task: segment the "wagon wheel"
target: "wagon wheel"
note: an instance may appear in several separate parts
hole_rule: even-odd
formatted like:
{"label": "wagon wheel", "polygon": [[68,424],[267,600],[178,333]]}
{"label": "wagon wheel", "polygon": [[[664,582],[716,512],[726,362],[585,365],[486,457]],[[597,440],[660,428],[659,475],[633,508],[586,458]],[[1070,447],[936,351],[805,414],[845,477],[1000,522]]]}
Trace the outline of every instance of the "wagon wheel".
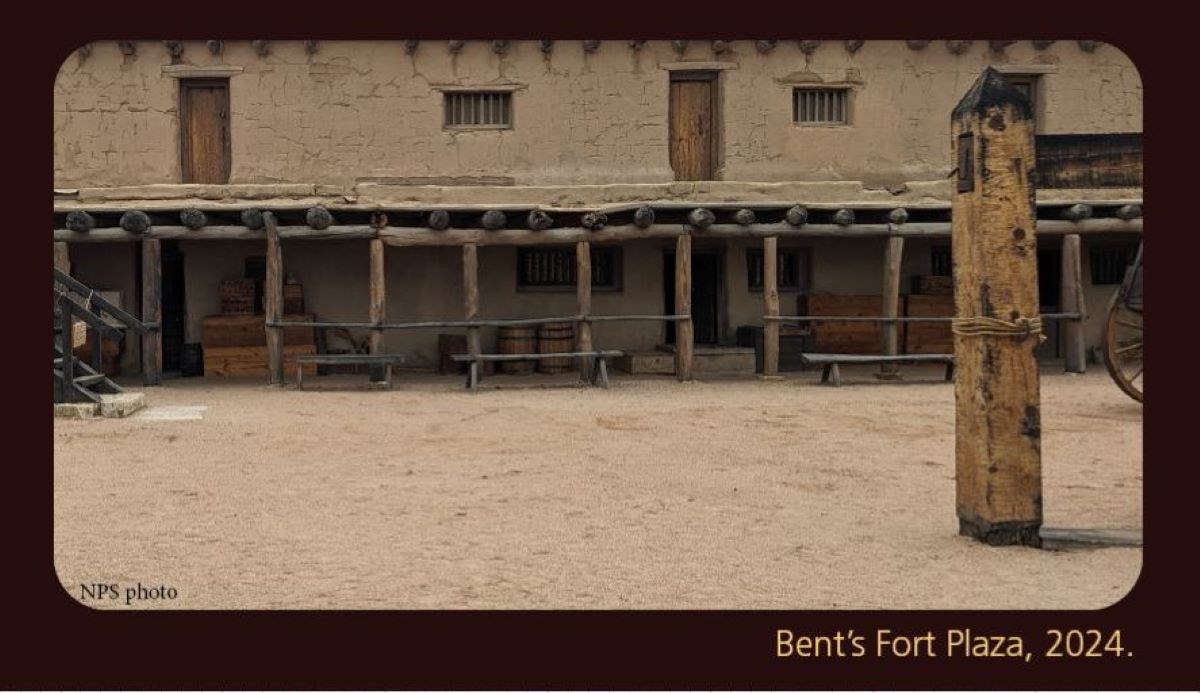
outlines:
{"label": "wagon wheel", "polygon": [[1106,366],[1113,379],[1124,392],[1139,402],[1143,402],[1144,378],[1143,347],[1143,320],[1141,311],[1132,310],[1127,304],[1121,291],[1116,293],[1110,305],[1105,328],[1105,338],[1103,354]]}

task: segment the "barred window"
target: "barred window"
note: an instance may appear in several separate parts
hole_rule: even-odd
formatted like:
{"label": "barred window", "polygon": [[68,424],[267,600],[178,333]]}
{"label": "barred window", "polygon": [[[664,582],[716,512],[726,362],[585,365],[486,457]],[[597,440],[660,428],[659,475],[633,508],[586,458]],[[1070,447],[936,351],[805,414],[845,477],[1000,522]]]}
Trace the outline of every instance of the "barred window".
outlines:
{"label": "barred window", "polygon": [[1123,281],[1126,269],[1132,263],[1136,250],[1136,244],[1125,244],[1115,245],[1108,244],[1095,246],[1090,249],[1090,266],[1091,284],[1096,285],[1112,285],[1119,284]]}
{"label": "barred window", "polygon": [[[777,253],[777,287],[782,290],[803,290],[808,288],[808,250],[797,248],[778,248]],[[751,291],[762,291],[764,284],[764,255],[761,248],[749,248],[746,250],[748,286]]]}
{"label": "barred window", "polygon": [[931,270],[930,274],[934,276],[952,276],[952,253],[950,245],[935,245],[931,247]]}
{"label": "barred window", "polygon": [[[574,288],[576,283],[576,258],[574,248],[519,248],[517,288],[559,288],[565,290]],[[619,290],[621,286],[621,248],[616,246],[596,246],[591,248],[592,288],[604,290]]]}
{"label": "barred window", "polygon": [[445,105],[445,127],[450,128],[477,129],[504,129],[512,127],[512,114],[511,110],[512,94],[507,91],[464,91],[444,93]]}
{"label": "barred window", "polygon": [[793,89],[793,122],[801,124],[820,124],[831,125],[848,124],[849,88],[818,88],[798,87]]}

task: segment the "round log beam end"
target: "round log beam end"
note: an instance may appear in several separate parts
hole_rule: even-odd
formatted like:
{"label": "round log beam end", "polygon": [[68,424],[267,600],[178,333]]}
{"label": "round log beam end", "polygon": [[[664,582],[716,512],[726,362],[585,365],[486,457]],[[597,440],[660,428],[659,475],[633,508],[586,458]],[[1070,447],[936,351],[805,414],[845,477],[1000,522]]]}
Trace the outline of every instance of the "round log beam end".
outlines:
{"label": "round log beam end", "polygon": [[265,226],[265,222],[262,210],[252,208],[243,210],[240,216],[242,225],[251,230],[257,230],[261,229]]}
{"label": "round log beam end", "polygon": [[118,41],[118,47],[121,53],[125,56],[135,56],[137,51],[136,44],[132,41]]}
{"label": "round log beam end", "polygon": [[912,50],[922,50],[928,46],[932,42],[929,40],[907,40],[906,43],[907,47]]}
{"label": "round log beam end", "polygon": [[806,208],[800,205],[796,205],[788,209],[785,214],[785,219],[788,224],[798,227],[803,225],[807,222],[808,216],[808,212]]}
{"label": "round log beam end", "polygon": [[719,55],[723,54],[729,51],[731,47],[729,41],[721,40],[713,40],[711,43],[713,53]]}
{"label": "round log beam end", "polygon": [[170,57],[174,60],[178,60],[183,55],[184,49],[184,45],[182,41],[176,40],[168,40],[163,42]]}
{"label": "round log beam end", "polygon": [[305,52],[310,55],[316,54],[319,49],[319,41],[314,39],[309,39],[304,41]]}
{"label": "round log beam end", "polygon": [[206,43],[207,48],[212,55],[219,55],[223,53],[223,40],[208,40]]}
{"label": "round log beam end", "polygon": [[507,220],[506,216],[502,211],[496,210],[488,210],[482,215],[480,223],[486,230],[497,230],[502,229],[506,226]]}
{"label": "round log beam end", "polygon": [[639,228],[645,229],[653,225],[655,220],[655,214],[653,209],[648,206],[642,206],[637,209],[633,216],[633,223]]}
{"label": "round log beam end", "polygon": [[386,213],[382,211],[376,211],[371,213],[370,222],[370,226],[375,229],[382,229],[388,227],[388,217]]}
{"label": "round log beam end", "polygon": [[408,55],[414,55],[417,51],[420,41],[415,39],[409,39],[405,41],[405,53]]}
{"label": "round log beam end", "polygon": [[864,45],[865,41],[863,40],[844,40],[844,48],[851,54],[857,53],[860,48]]}
{"label": "round log beam end", "polygon": [[853,224],[855,220],[855,215],[853,209],[843,208],[836,211],[833,216],[833,223],[843,226],[848,226]]}
{"label": "round log beam end", "polygon": [[898,225],[906,223],[909,215],[906,209],[901,207],[902,208],[896,208],[890,211],[888,218],[890,223]]}
{"label": "round log beam end", "polygon": [[539,42],[539,48],[542,53],[548,55],[552,52],[554,44],[554,40],[548,39],[541,39]]}
{"label": "round log beam end", "polygon": [[207,216],[202,210],[194,208],[189,208],[180,211],[180,220],[182,225],[192,230],[197,230],[207,225]]}
{"label": "round log beam end", "polygon": [[642,40],[631,40],[628,44],[630,48],[634,51],[639,51],[643,48],[646,41]]}
{"label": "round log beam end", "polygon": [[322,230],[327,228],[334,223],[333,215],[324,206],[315,206],[308,209],[306,213],[306,222],[312,229]]}
{"label": "round log beam end", "polygon": [[775,47],[778,41],[774,40],[755,40],[755,47],[758,52],[762,54],[770,53]]}
{"label": "round log beam end", "polygon": [[432,210],[429,214],[427,221],[429,228],[436,230],[444,230],[448,228],[450,224],[450,216],[448,211],[444,210]]}
{"label": "round log beam end", "polygon": [[690,211],[687,218],[690,225],[699,229],[706,229],[714,223],[715,219],[715,215],[711,210],[704,208],[697,208]]}
{"label": "round log beam end", "polygon": [[257,55],[261,57],[266,57],[270,52],[270,42],[267,40],[252,40],[251,44]]}
{"label": "round log beam end", "polygon": [[1142,206],[1139,204],[1129,204],[1119,207],[1115,212],[1115,216],[1124,220],[1131,220],[1141,218],[1142,214]]}
{"label": "round log beam end", "polygon": [[138,210],[131,210],[124,213],[121,217],[119,223],[120,227],[128,232],[136,234],[144,234],[150,230],[151,226],[151,222],[150,218],[145,212]]}
{"label": "round log beam end", "polygon": [[1055,40],[1033,40],[1032,43],[1035,49],[1040,51],[1045,50],[1055,43]]}
{"label": "round log beam end", "polygon": [[597,40],[583,40],[582,46],[585,53],[592,54],[597,52],[600,47],[601,41]]}
{"label": "round log beam end", "polygon": [[527,218],[527,224],[530,229],[535,230],[544,230],[553,226],[553,218],[545,212],[540,210],[531,210]]}
{"label": "round log beam end", "polygon": [[756,220],[756,215],[754,211],[750,209],[743,208],[736,211],[734,217],[735,222],[742,226],[748,226],[754,224]]}
{"label": "round log beam end", "polygon": [[947,50],[952,54],[956,55],[960,55],[966,52],[974,42],[970,40],[947,40],[946,43]]}
{"label": "round log beam end", "polygon": [[76,210],[67,213],[65,220],[65,224],[66,228],[74,232],[85,233],[95,228],[95,220],[93,216],[86,211]]}
{"label": "round log beam end", "polygon": [[822,43],[820,40],[800,40],[798,42],[800,49],[804,54],[809,55],[813,54]]}
{"label": "round log beam end", "polygon": [[673,48],[675,52],[681,55],[685,52],[688,44],[688,40],[673,40],[671,43]]}
{"label": "round log beam end", "polygon": [[594,231],[602,229],[607,223],[607,215],[601,212],[588,212],[583,215],[581,221],[581,225],[589,230]]}
{"label": "round log beam end", "polygon": [[989,47],[996,52],[1001,52],[1009,46],[1017,42],[1014,40],[989,40]]}
{"label": "round log beam end", "polygon": [[461,40],[449,40],[447,44],[448,49],[451,54],[456,54],[460,53],[465,44],[465,42]]}
{"label": "round log beam end", "polygon": [[1071,221],[1080,221],[1092,217],[1092,207],[1084,204],[1074,204],[1062,210],[1061,214],[1062,218]]}
{"label": "round log beam end", "polygon": [[509,42],[506,40],[493,40],[491,43],[492,50],[495,54],[503,56],[507,53],[509,46]]}
{"label": "round log beam end", "polygon": [[1079,40],[1077,43],[1081,50],[1089,53],[1093,52],[1100,46],[1102,42],[1089,40]]}

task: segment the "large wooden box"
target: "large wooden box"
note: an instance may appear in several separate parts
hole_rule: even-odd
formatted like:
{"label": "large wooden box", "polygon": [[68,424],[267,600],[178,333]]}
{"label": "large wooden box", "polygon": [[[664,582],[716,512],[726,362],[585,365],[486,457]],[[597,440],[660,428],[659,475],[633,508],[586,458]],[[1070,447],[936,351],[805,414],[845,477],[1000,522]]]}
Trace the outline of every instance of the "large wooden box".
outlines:
{"label": "large wooden box", "polygon": [[[949,354],[954,352],[953,334],[950,323],[946,322],[929,323],[911,322],[906,324],[904,340],[905,354]],[[908,295],[905,299],[905,317],[953,317],[955,313],[954,297],[950,295]]]}
{"label": "large wooden box", "polygon": [[[882,336],[881,323],[871,322],[817,322],[812,324],[814,348],[816,352],[825,353],[860,354],[880,354],[882,347]],[[808,294],[806,298],[808,316],[823,316],[880,317],[882,313],[882,297],[876,295]]]}
{"label": "large wooden box", "polygon": [[255,281],[251,279],[233,279],[221,281],[219,291],[222,314],[252,314],[255,310]]}
{"label": "large wooden box", "polygon": [[[265,315],[229,315],[224,314],[203,317],[201,342],[206,353],[212,347],[253,346],[266,346]],[[288,345],[314,345],[314,330],[310,327],[286,327],[283,331],[283,344]],[[293,314],[284,316],[284,321],[301,322],[312,322],[315,317],[311,314]]]}
{"label": "large wooden box", "polygon": [[[237,376],[268,376],[268,361],[267,346],[225,346],[204,348],[204,377]],[[283,349],[284,353],[284,373],[287,378],[294,377],[296,366],[296,355],[316,353],[316,346],[310,345],[285,345]],[[308,363],[303,365],[305,375],[317,375],[316,364]]]}

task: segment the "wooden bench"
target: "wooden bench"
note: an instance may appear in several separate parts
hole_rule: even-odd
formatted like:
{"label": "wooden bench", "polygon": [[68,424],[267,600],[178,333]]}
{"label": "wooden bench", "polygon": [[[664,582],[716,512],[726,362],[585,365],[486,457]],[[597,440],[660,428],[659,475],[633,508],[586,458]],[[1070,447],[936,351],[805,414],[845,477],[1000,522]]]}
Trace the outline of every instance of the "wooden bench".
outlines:
{"label": "wooden bench", "polygon": [[831,382],[835,386],[841,386],[839,364],[871,364],[894,363],[900,364],[923,363],[942,363],[946,365],[945,380],[952,381],[954,373],[954,356],[950,354],[867,355],[850,354],[807,353],[800,356],[805,365],[820,365],[824,366],[821,381],[822,383]]}
{"label": "wooden bench", "polygon": [[324,364],[328,365],[349,364],[375,366],[383,366],[385,375],[383,382],[387,387],[391,388],[391,376],[393,366],[401,365],[404,361],[404,355],[398,354],[297,354],[296,358],[297,368],[297,389],[303,389],[303,364],[308,363]]}
{"label": "wooden bench", "polygon": [[480,379],[479,364],[484,362],[536,360],[554,358],[592,358],[594,361],[591,373],[587,380],[592,385],[607,388],[609,384],[607,362],[611,359],[623,356],[625,352],[617,350],[600,350],[598,351],[546,353],[538,354],[482,354],[474,356],[467,354],[454,354],[450,356],[456,362],[469,362],[466,383],[467,389],[473,389],[478,386]]}

